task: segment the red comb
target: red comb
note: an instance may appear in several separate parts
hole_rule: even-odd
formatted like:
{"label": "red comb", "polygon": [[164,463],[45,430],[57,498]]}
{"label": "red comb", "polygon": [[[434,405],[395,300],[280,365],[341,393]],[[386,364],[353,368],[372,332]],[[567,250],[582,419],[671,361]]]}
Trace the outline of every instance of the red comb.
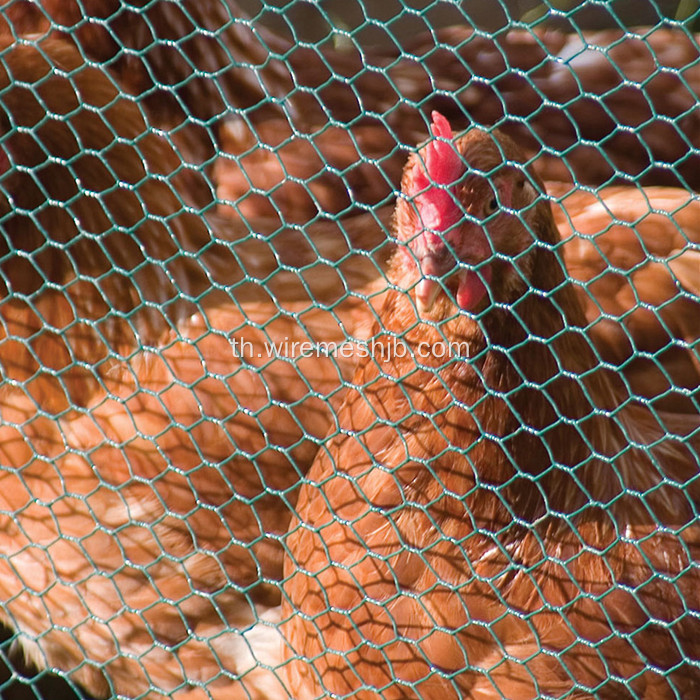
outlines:
{"label": "red comb", "polygon": [[436,139],[427,146],[425,157],[428,174],[434,183],[446,185],[451,184],[460,177],[464,169],[463,163],[452,141],[453,133],[450,125],[446,118],[437,111],[433,111],[431,115],[433,120],[431,130]]}
{"label": "red comb", "polygon": [[433,185],[451,185],[459,179],[466,168],[453,142],[453,132],[447,119],[437,111],[432,111],[431,130],[435,138],[428,143],[421,151],[422,161],[415,164],[413,171],[413,181],[410,190],[407,194],[411,195],[422,192],[416,196],[416,202],[424,227],[440,231],[446,231],[458,221],[462,213],[449,191]]}

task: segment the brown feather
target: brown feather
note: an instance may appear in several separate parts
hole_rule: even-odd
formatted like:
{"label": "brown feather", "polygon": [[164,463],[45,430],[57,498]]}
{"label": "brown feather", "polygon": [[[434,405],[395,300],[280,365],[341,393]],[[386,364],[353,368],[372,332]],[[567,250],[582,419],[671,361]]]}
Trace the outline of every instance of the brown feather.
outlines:
{"label": "brown feather", "polygon": [[591,327],[589,331],[602,359],[620,368],[635,395],[653,399],[658,408],[685,412],[695,410],[692,398],[700,386],[700,357],[695,345],[700,335],[700,262],[696,248],[700,241],[700,204],[693,195],[681,189],[657,187],[640,189],[624,186],[604,188],[594,194],[581,190],[571,191],[566,185],[547,183],[548,194],[556,198],[553,208],[555,222],[564,240],[563,253],[569,275],[580,284],[578,292]]}

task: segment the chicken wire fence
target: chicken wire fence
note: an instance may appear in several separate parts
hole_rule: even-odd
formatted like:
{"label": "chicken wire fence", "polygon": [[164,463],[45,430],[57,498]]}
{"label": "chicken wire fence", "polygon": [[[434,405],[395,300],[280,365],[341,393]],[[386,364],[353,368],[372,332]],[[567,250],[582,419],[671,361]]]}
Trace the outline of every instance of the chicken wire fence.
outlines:
{"label": "chicken wire fence", "polygon": [[[10,2],[2,4],[2,245],[0,587],[4,624],[2,697],[320,697],[691,698],[700,696],[696,512],[700,291],[699,118],[700,50],[693,30],[700,12],[696,2],[322,2],[144,1]],[[621,467],[614,496],[581,487],[591,502],[560,503],[547,490],[559,469],[581,485],[587,462],[567,467],[550,451],[551,469],[514,471],[501,482],[454,483],[444,459],[469,463],[471,450],[445,439],[419,466],[390,456],[463,403],[446,383],[434,408],[432,379],[417,378],[428,403],[413,403],[412,373],[399,380],[406,406],[375,404],[370,424],[361,408],[341,407],[349,386],[370,392],[391,373],[353,379],[356,365],[379,337],[409,338],[419,321],[396,333],[386,297],[402,286],[389,274],[394,206],[407,156],[429,137],[432,109],[443,114],[457,134],[472,124],[500,128],[520,144],[529,167],[543,179],[563,241],[554,247],[574,281],[597,362],[619,394],[619,405],[592,406],[597,417],[638,404],[646,412],[622,448],[600,453],[613,468],[620,455],[636,454],[649,473],[636,483]],[[505,505],[506,521],[477,519],[477,490]],[[532,487],[547,501],[536,516],[517,509],[514,492]],[[561,413],[554,424],[522,426],[544,444],[559,425],[590,422]],[[616,524],[613,539],[596,540],[591,504]],[[365,455],[334,465],[342,439],[363,441]],[[635,497],[645,506],[623,529],[616,508]],[[542,523],[559,517],[577,544],[553,536]],[[513,543],[517,533],[541,552],[531,563]],[[531,385],[541,392],[572,371],[562,359],[558,375]],[[314,551],[342,562],[313,568]],[[449,528],[472,518],[468,536]],[[433,479],[421,494],[419,467]],[[351,500],[367,499],[353,515]]]}

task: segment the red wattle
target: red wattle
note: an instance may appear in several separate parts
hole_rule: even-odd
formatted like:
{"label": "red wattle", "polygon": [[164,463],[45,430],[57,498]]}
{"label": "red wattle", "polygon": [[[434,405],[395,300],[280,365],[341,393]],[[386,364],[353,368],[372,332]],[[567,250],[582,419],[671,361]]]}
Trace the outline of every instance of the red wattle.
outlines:
{"label": "red wattle", "polygon": [[486,285],[490,283],[492,274],[491,266],[484,266],[479,271],[471,270],[467,271],[460,280],[456,295],[456,300],[459,307],[468,311],[473,311],[486,295],[487,291]]}

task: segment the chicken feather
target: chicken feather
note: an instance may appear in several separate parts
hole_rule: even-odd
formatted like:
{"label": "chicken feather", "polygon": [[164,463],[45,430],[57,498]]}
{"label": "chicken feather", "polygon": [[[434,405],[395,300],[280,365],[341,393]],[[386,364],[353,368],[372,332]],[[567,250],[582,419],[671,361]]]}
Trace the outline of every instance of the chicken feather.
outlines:
{"label": "chicken feather", "polygon": [[561,183],[546,183],[548,193],[555,198],[553,205],[554,219],[563,238],[563,255],[569,275],[580,284],[578,290],[590,327],[589,331],[603,360],[621,368],[633,393],[654,400],[654,406],[680,411],[696,411],[700,384],[700,349],[696,346],[700,333],[700,262],[698,251],[700,244],[700,203],[695,195],[678,188],[651,187],[640,189],[623,186],[604,188],[596,192],[574,191]]}

